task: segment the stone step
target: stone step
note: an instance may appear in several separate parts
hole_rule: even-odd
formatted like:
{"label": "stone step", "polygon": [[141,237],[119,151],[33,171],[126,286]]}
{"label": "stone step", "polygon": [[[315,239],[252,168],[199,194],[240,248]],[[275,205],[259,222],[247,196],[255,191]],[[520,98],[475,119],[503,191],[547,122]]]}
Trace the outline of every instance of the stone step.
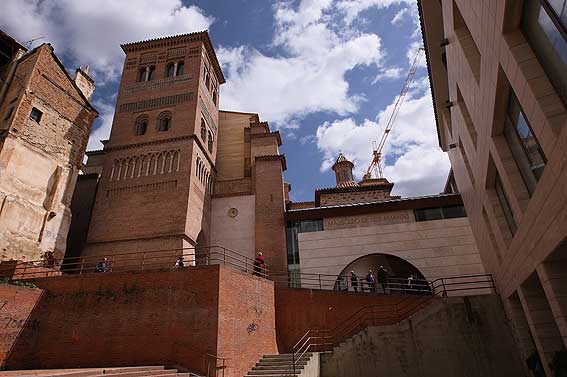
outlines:
{"label": "stone step", "polygon": [[164,370],[164,366],[142,366],[140,367],[128,367],[106,368],[65,369],[61,369],[18,371],[0,372],[0,377],[77,377],[117,376],[120,377],[135,377],[158,376],[175,376],[178,370]]}
{"label": "stone step", "polygon": [[[258,362],[253,368],[253,369],[280,368],[290,366],[292,365],[292,362],[284,362],[280,363],[276,362]],[[296,367],[304,367],[307,363],[307,361],[301,361],[296,363]]]}

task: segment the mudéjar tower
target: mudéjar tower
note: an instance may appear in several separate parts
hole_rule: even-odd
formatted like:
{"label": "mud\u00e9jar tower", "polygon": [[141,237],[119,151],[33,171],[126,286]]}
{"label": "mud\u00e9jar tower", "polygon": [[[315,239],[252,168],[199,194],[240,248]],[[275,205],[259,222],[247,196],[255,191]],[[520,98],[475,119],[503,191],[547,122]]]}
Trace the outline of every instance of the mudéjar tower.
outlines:
{"label": "mud\u00e9jar tower", "polygon": [[126,55],[110,138],[104,148],[105,160],[97,192],[85,248],[83,255],[109,255],[132,251],[185,248],[208,244],[212,184],[215,173],[219,112],[218,107],[219,87],[225,81],[207,32],[192,33],[125,44],[121,46]]}

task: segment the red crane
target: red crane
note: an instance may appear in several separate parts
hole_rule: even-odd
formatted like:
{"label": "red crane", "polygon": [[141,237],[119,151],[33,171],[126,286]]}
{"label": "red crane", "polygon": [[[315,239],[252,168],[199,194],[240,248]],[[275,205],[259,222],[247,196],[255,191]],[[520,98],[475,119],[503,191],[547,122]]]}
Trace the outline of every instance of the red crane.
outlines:
{"label": "red crane", "polygon": [[373,143],[374,150],[373,151],[373,157],[369,167],[363,177],[363,179],[379,178],[383,178],[383,175],[381,163],[381,158],[382,150],[393,126],[403,102],[415,75],[418,66],[422,56],[425,51],[423,47],[420,47],[414,58],[413,62],[411,66],[404,84],[398,97],[397,97],[395,105],[383,133],[380,141],[377,147],[375,140]]}

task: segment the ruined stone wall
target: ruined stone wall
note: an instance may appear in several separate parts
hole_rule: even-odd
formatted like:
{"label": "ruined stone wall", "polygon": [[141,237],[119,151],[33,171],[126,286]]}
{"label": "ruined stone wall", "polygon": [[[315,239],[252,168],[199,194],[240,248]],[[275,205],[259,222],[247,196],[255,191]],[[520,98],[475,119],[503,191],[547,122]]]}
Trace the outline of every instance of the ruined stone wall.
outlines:
{"label": "ruined stone wall", "polygon": [[[44,251],[54,251],[56,258],[62,257],[65,251],[67,234],[70,222],[70,203],[76,179],[96,112],[89,107],[57,61],[49,47],[43,46],[20,63],[0,112],[12,116],[3,118],[4,139],[0,152],[0,259],[10,259],[31,260],[38,259]],[[30,113],[34,107],[42,112],[39,122],[30,118]]]}

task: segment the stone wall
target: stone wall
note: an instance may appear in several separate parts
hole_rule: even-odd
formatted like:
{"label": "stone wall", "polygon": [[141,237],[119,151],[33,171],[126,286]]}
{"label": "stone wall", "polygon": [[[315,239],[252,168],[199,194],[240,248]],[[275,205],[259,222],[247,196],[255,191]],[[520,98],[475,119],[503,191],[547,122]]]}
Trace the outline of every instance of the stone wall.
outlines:
{"label": "stone wall", "polygon": [[[44,44],[20,62],[0,110],[0,114],[13,114],[1,122],[0,163],[0,259],[37,260],[44,251],[53,251],[56,258],[62,257],[65,251],[67,234],[71,218],[69,207],[73,190],[94,118],[97,114],[83,98],[55,57],[50,47]],[[38,121],[29,118],[33,107],[39,110],[41,115]]]}
{"label": "stone wall", "polygon": [[321,377],[327,377],[412,377],[416,376],[429,377],[445,376],[460,377],[512,377],[525,376],[522,365],[525,360],[520,360],[510,329],[497,296],[487,295],[462,298],[450,298],[427,307],[398,325],[381,327],[370,327],[362,331],[335,349],[332,354],[324,354],[321,358]]}
{"label": "stone wall", "polygon": [[234,196],[212,199],[212,209],[211,216],[212,220],[211,235],[211,245],[216,245],[223,246],[251,258],[255,258],[255,195],[246,195],[244,196]]}
{"label": "stone wall", "polygon": [[[300,266],[302,273],[309,273],[337,275],[350,263],[360,257],[374,253],[390,254],[401,258],[411,263],[429,280],[442,277],[485,273],[467,218],[451,219],[372,226],[346,228],[299,234]],[[376,269],[377,265],[368,267]]]}

